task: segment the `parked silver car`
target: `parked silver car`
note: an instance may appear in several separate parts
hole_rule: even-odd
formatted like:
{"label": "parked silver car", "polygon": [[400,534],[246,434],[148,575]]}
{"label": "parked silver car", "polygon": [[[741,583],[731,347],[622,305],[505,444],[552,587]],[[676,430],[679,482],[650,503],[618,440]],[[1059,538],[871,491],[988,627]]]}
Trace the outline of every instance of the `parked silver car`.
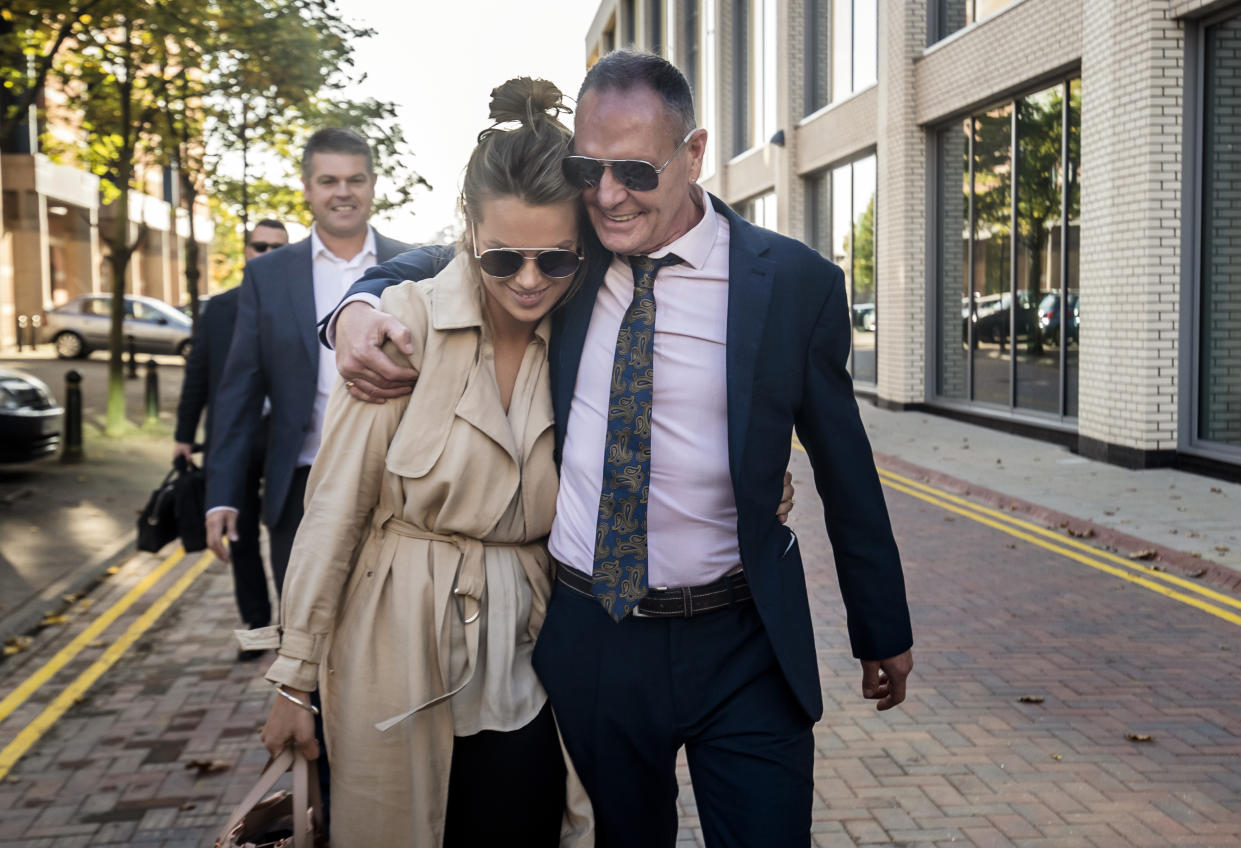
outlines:
{"label": "parked silver car", "polygon": [[[107,347],[111,321],[111,294],[81,296],[47,313],[44,329],[44,339],[53,343],[61,359],[83,358],[94,349]],[[140,295],[125,295],[123,335],[133,337],[136,351],[140,353],[173,353],[188,356],[191,344],[192,322],[185,314],[160,300]]]}

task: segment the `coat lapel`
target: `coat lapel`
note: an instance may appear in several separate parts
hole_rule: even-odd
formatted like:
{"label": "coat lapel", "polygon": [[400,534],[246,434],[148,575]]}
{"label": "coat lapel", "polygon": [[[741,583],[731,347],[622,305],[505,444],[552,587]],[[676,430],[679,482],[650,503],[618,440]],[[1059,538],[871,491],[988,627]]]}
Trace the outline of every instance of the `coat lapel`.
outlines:
{"label": "coat lapel", "polygon": [[286,263],[285,270],[279,277],[284,283],[294,324],[303,344],[311,370],[317,378],[319,347],[318,342],[311,240],[308,238],[281,251]]}
{"label": "coat lapel", "polygon": [[776,264],[765,257],[766,248],[756,227],[736,214],[721,201],[712,197],[715,208],[729,220],[730,230],[726,368],[727,372],[728,432],[730,468],[735,488],[739,485],[753,394],[755,368],[767,318]]}

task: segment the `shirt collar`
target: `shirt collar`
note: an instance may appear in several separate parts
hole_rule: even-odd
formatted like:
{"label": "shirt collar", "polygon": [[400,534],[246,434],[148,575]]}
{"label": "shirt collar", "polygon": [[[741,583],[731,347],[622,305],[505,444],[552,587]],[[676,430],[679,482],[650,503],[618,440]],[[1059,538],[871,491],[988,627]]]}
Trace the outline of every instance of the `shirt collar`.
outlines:
{"label": "shirt collar", "polygon": [[685,264],[696,270],[704,266],[716,241],[719,223],[717,214],[706,191],[699,184],[693,184],[692,188],[698,191],[700,195],[699,200],[704,212],[699,222],[687,232],[671,243],[650,254],[651,258],[659,258],[673,252],[682,259]]}
{"label": "shirt collar", "polygon": [[327,258],[347,264],[352,264],[354,260],[360,259],[367,256],[376,256],[375,230],[368,225],[366,237],[362,249],[356,257],[338,257],[323,243],[318,234],[316,225],[312,224],[310,237],[311,241],[312,259]]}

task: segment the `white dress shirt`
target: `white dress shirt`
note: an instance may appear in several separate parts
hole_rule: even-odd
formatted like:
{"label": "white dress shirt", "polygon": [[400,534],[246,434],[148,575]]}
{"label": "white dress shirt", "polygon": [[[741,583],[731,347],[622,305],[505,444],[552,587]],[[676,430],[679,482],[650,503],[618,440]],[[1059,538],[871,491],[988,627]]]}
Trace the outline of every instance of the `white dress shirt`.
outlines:
{"label": "white dress shirt", "polygon": [[[693,586],[713,582],[740,566],[736,505],[731,481],[728,450],[726,362],[729,228],[727,219],[715,212],[704,190],[702,220],[679,239],[651,255],[656,258],[675,252],[684,262],[659,270],[655,283],[654,374],[648,526],[648,582],[651,587]],[[564,444],[556,515],[549,539],[550,552],[559,560],[590,575],[594,566],[594,546],[602,486],[611,377],[619,328],[634,295],[633,273],[626,257],[617,256],[609,267],[595,302],[581,357]]]}
{"label": "white dress shirt", "polygon": [[[334,310],[350,287],[368,268],[377,263],[374,231],[369,226],[362,250],[351,259],[342,259],[331,252],[323,243],[317,233],[317,227],[311,227],[311,245],[316,322],[321,321]],[[334,354],[319,341],[318,372],[312,422],[298,457],[298,466],[312,465],[319,448],[326,405],[338,374]]]}

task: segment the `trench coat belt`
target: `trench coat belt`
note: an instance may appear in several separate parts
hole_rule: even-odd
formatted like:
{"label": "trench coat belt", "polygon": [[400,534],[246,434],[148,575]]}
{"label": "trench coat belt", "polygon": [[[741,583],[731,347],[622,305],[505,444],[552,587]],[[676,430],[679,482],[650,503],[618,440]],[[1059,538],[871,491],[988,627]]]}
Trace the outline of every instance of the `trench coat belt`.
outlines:
{"label": "trench coat belt", "polygon": [[446,692],[412,708],[403,713],[375,724],[377,730],[386,731],[419,712],[448,700],[459,692],[470,682],[476,669],[480,634],[481,602],[486,583],[484,552],[486,546],[525,547],[524,543],[491,543],[460,534],[440,534],[420,528],[391,515],[382,523],[383,529],[404,537],[451,544],[458,549],[459,557],[452,593],[459,605],[458,609],[464,628],[467,652],[467,663],[461,679]]}

